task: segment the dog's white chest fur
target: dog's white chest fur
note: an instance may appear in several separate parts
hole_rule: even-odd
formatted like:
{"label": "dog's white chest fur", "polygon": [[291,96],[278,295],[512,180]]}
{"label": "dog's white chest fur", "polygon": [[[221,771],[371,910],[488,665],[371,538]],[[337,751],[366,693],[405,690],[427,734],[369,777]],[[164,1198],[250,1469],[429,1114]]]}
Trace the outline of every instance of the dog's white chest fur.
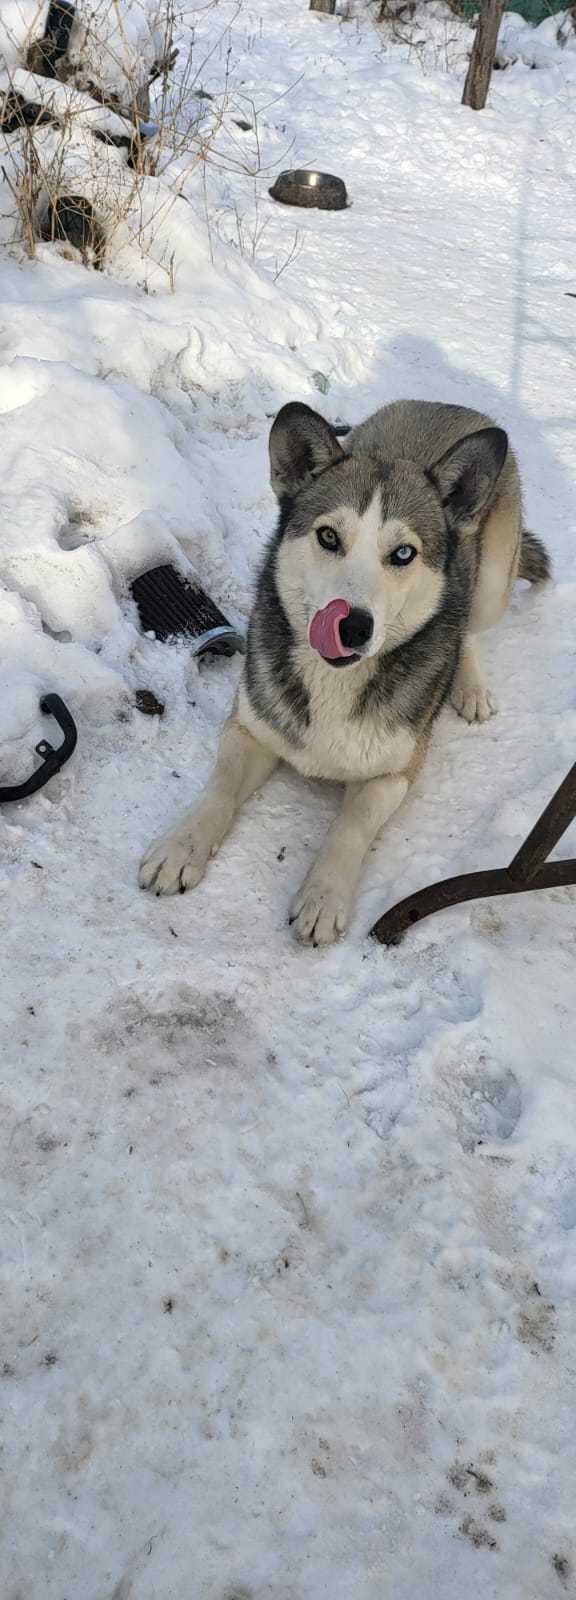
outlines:
{"label": "dog's white chest fur", "polygon": [[309,698],[309,720],[307,726],[300,725],[298,744],[285,737],[254,712],[243,683],[239,695],[239,720],[260,742],[305,776],[339,782],[365,781],[383,775],[403,772],[415,750],[416,739],[407,727],[388,729],[381,713],[365,714],[357,719],[351,713],[359,691],[358,668],[333,669],[305,647],[296,653],[296,665]]}

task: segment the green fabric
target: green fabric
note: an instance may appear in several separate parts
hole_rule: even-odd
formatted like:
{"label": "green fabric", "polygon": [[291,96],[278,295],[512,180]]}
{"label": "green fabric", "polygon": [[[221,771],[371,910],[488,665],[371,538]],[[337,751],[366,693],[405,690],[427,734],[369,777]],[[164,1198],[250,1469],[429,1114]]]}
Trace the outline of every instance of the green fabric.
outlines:
{"label": "green fabric", "polygon": [[[568,9],[566,0],[509,0],[505,7],[505,11],[513,11],[522,16],[527,22],[537,25],[548,16],[557,14]],[[461,11],[463,16],[470,17],[478,13],[478,0],[461,0]]]}

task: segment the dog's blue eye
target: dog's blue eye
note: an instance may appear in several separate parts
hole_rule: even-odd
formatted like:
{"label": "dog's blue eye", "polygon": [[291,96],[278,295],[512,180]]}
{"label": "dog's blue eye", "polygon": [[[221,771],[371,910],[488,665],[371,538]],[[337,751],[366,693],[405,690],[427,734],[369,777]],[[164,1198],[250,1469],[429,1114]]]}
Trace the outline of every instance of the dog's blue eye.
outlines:
{"label": "dog's blue eye", "polygon": [[402,544],[392,551],[389,558],[391,564],[398,566],[407,566],[415,557],[417,553],[417,549],[409,544]]}
{"label": "dog's blue eye", "polygon": [[323,549],[332,552],[336,552],[340,550],[341,546],[340,538],[334,529],[326,525],[323,525],[316,529],[316,535],[318,542]]}

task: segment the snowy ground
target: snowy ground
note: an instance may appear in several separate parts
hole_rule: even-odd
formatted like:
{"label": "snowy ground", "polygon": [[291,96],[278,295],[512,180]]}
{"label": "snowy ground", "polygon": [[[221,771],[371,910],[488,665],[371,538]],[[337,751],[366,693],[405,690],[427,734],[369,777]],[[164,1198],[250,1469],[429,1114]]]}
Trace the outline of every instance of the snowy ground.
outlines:
{"label": "snowy ground", "polygon": [[[256,104],[263,165],[316,163],[345,177],[353,206],[341,215],[292,214],[267,199],[269,176],[208,169],[207,208],[179,222],[176,292],[143,293],[130,257],[100,276],[43,249],[36,264],[0,266],[2,468],[0,783],[23,775],[35,737],[38,688],[63,691],[79,720],[79,750],[61,776],[27,805],[1,809],[2,971],[2,1600],[325,1600],[547,1600],[575,1594],[576,1113],[574,1084],[575,896],[570,890],[462,909],[425,924],[396,952],[373,947],[365,935],[379,910],[432,877],[507,860],[573,759],[576,734],[574,472],[576,457],[573,117],[576,56],[533,73],[520,63],[495,77],[490,106],[480,117],[460,108],[461,75],[381,40],[368,22],[318,19],[291,0],[263,0],[224,26],[219,6],[200,19],[199,51],[217,45],[201,83],[218,88],[229,43],[237,103]],[[246,621],[255,566],[275,512],[267,484],[267,414],[298,396],[348,421],[399,395],[460,401],[489,410],[510,431],[523,470],[529,521],[553,552],[556,586],[538,597],[520,592],[485,655],[502,711],[487,727],[470,729],[446,712],[418,786],[371,855],[351,936],[325,955],[297,950],[286,926],[287,905],[336,806],[336,794],[283,772],[251,806],[196,894],[159,903],[136,890],[141,848],[201,787],[240,664],[203,663],[142,637],[117,596],[130,551],[184,548],[233,621]],[[132,711],[131,690],[150,686],[168,706],[162,723]],[[244,240],[259,236],[255,265],[237,253],[236,205]],[[229,124],[221,135],[243,150],[256,142]],[[331,380],[325,400],[314,385],[318,370]]]}

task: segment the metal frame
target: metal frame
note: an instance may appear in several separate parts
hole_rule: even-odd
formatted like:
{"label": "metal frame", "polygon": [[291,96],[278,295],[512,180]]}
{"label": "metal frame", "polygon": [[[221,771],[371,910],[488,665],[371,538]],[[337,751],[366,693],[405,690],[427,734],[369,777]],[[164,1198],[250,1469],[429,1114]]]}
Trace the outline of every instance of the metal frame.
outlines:
{"label": "metal frame", "polygon": [[555,887],[576,885],[576,858],[551,862],[547,858],[576,815],[576,762],[547,806],[516,855],[507,867],[461,875],[435,883],[399,902],[378,919],[371,932],[380,943],[390,945],[398,943],[409,929],[424,918],[438,911],[476,899],[529,892]]}

